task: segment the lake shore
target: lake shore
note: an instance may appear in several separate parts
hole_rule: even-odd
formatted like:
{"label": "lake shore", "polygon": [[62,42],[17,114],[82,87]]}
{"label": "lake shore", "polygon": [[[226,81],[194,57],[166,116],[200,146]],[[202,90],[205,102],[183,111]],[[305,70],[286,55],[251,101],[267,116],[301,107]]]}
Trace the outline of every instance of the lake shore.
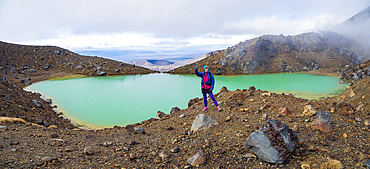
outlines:
{"label": "lake shore", "polygon": [[[187,102],[195,97],[201,97],[198,87],[199,79],[196,75],[192,75],[150,74],[152,75],[120,77],[88,78],[82,78],[60,82],[54,81],[45,82],[27,87],[24,90],[46,94],[46,97],[53,100],[53,104],[57,106],[57,112],[62,112],[64,117],[68,118],[74,124],[87,129],[99,129],[116,125],[125,125],[135,123],[155,117],[156,111],[169,111],[174,105],[184,109]],[[219,91],[223,85],[232,90],[241,89],[253,85],[262,89],[277,93],[291,94],[299,98],[304,98],[310,100],[321,100],[327,97],[332,97],[345,90],[345,84],[339,84],[337,78],[314,76],[306,74],[280,73],[280,74],[251,75],[233,76],[216,76],[216,82],[215,91]],[[114,86],[120,86],[112,91],[109,88],[105,88],[105,93],[113,93],[108,96],[103,93],[94,95],[96,92],[91,93],[90,91],[99,91],[102,86],[110,86],[114,80]],[[134,97],[143,93],[151,93],[151,95],[147,95],[144,101],[139,101],[141,99]],[[178,86],[174,87],[165,85],[174,82],[182,84],[188,84],[183,87]],[[113,104],[114,106],[109,106],[104,108],[105,113],[110,112],[100,118],[102,109],[106,104]],[[144,86],[138,87],[146,82],[151,83],[151,89],[147,90]],[[134,117],[129,116],[128,112],[135,111],[140,114]],[[96,100],[99,97],[99,104],[90,104],[87,102]],[[142,92],[125,89],[139,87]],[[126,121],[111,120],[110,115]],[[161,95],[162,99],[159,103],[155,97]],[[323,80],[321,85],[311,82],[318,81]],[[107,103],[103,101],[111,98],[116,98]],[[144,104],[149,108],[143,108],[139,106]],[[170,93],[175,93],[180,90],[183,91],[175,95]],[[87,90],[80,86],[89,86]],[[64,86],[75,86],[69,89]],[[283,82],[276,79],[285,79]],[[63,82],[63,86],[57,85]],[[84,93],[90,94],[84,97]],[[76,100],[70,103],[70,99]],[[299,80],[290,80],[288,79],[301,79]],[[68,96],[63,94],[69,92]],[[116,103],[114,100],[121,100]],[[163,92],[158,94],[158,90]],[[84,106],[84,110],[79,108]],[[284,87],[289,84],[290,87]],[[311,86],[317,86],[315,89]],[[76,95],[72,93],[81,93]],[[128,97],[133,99],[124,99]],[[118,111],[116,107],[120,107]],[[70,79],[70,76],[65,77]],[[78,91],[73,89],[78,88]],[[330,88],[324,86],[331,86]],[[52,97],[48,96],[50,93]],[[160,104],[164,102],[167,104]],[[64,111],[69,110],[70,112]]]}

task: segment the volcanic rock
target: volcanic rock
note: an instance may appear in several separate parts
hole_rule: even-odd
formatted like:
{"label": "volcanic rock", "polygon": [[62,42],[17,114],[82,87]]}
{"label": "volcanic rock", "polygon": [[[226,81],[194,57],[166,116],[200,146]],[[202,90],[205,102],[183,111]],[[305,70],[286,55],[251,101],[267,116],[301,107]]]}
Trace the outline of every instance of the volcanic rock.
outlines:
{"label": "volcanic rock", "polygon": [[94,154],[94,150],[93,152],[92,148],[88,147],[86,147],[85,146],[84,151],[83,153],[87,155],[93,155]]}
{"label": "volcanic rock", "polygon": [[192,165],[193,166],[200,165],[204,163],[205,161],[205,157],[202,151],[201,150],[199,151],[193,156],[189,158],[188,157],[188,161],[187,159],[188,163]]}
{"label": "volcanic rock", "polygon": [[280,114],[285,116],[290,115],[291,111],[287,108],[283,107],[280,107],[278,111],[279,113]]}
{"label": "volcanic rock", "polygon": [[180,108],[177,107],[173,107],[170,112],[170,114],[174,114],[178,112],[179,110],[180,112]]}
{"label": "volcanic rock", "polygon": [[140,127],[136,127],[134,128],[137,133],[145,133],[145,129]]}
{"label": "volcanic rock", "polygon": [[164,112],[158,111],[157,114],[156,119],[160,120],[161,119],[164,117],[165,117],[166,114]]}
{"label": "volcanic rock", "polygon": [[195,132],[199,130],[205,130],[211,127],[219,124],[218,122],[211,117],[203,114],[198,114],[200,115],[197,115],[193,123],[192,124],[191,131],[193,131]]}
{"label": "volcanic rock", "polygon": [[251,149],[258,157],[267,162],[274,163],[283,163],[288,157],[288,155],[294,151],[295,146],[299,141],[297,134],[285,124],[277,120],[270,119],[257,131],[252,133],[247,139],[245,143],[246,148]]}
{"label": "volcanic rock", "polygon": [[199,102],[200,99],[198,98],[193,98],[195,99],[191,99],[188,103],[188,107],[189,107],[198,102]]}
{"label": "volcanic rock", "polygon": [[32,83],[28,80],[24,78],[24,79],[21,80],[21,83],[25,83],[23,84],[26,85],[26,86],[31,84]]}
{"label": "volcanic rock", "polygon": [[167,151],[162,151],[159,155],[162,159],[165,158],[169,157],[171,154]]}
{"label": "volcanic rock", "polygon": [[43,107],[42,106],[38,101],[39,100],[32,100],[33,105],[34,104],[39,108]]}
{"label": "volcanic rock", "polygon": [[312,116],[316,114],[316,110],[310,105],[305,105],[304,110],[302,113],[303,115],[308,116]]}
{"label": "volcanic rock", "polygon": [[318,111],[316,117],[316,118],[312,123],[312,128],[321,130],[325,132],[331,132],[332,130],[332,124],[333,122],[329,112],[325,111],[324,112],[320,111]]}
{"label": "volcanic rock", "polygon": [[175,147],[170,150],[172,153],[178,153],[180,151],[179,147]]}

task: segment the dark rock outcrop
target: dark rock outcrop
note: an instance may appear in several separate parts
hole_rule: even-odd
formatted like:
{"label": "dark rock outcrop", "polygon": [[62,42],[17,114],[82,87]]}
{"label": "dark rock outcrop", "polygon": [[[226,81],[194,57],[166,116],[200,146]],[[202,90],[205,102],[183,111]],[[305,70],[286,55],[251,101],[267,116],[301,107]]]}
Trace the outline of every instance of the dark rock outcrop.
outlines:
{"label": "dark rock outcrop", "polygon": [[289,154],[294,151],[295,146],[299,141],[297,134],[286,125],[279,121],[273,119],[269,119],[258,131],[252,133],[247,139],[245,143],[246,148],[251,149],[258,157],[267,162],[274,163],[283,163],[287,159]]}

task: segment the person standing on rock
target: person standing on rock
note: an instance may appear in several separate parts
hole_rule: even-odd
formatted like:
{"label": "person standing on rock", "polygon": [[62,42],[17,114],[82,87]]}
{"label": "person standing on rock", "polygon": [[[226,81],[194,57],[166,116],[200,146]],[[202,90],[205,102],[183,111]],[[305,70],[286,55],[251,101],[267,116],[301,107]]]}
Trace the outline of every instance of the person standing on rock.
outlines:
{"label": "person standing on rock", "polygon": [[207,103],[207,93],[213,101],[214,103],[217,107],[218,111],[221,111],[221,109],[218,104],[212,92],[213,91],[215,82],[213,74],[209,72],[209,68],[206,64],[203,68],[203,71],[205,72],[198,72],[197,67],[195,69],[195,74],[200,77],[202,78],[201,83],[201,88],[203,96],[205,109],[204,107],[203,111],[204,111],[208,110]]}

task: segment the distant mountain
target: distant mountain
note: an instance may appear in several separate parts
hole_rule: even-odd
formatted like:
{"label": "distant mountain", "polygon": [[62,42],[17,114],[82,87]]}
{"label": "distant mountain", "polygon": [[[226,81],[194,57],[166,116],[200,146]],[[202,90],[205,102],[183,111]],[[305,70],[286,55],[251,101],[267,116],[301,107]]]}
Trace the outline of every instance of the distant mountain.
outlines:
{"label": "distant mountain", "polygon": [[164,60],[135,60],[131,61],[128,63],[137,65],[142,66],[163,66],[172,64],[175,62],[172,62]]}
{"label": "distant mountain", "polygon": [[363,10],[353,16],[342,23],[334,27],[332,30],[339,33],[344,35],[350,38],[354,38],[355,39],[364,45],[369,48],[370,44],[370,6]]}
{"label": "distant mountain", "polygon": [[181,61],[174,62],[165,60],[134,60],[129,62],[130,64],[134,64],[143,67],[153,70],[163,72],[169,71],[175,68],[190,64],[201,60],[207,58],[207,57],[217,53],[221,52],[221,50],[217,50],[217,51],[210,52],[202,56],[197,58],[189,59]]}
{"label": "distant mountain", "polygon": [[347,65],[358,64],[369,59],[370,57],[366,50],[354,40],[334,32],[324,31],[326,32],[306,33],[294,36],[272,35],[265,35],[249,40],[247,40],[220,52],[209,56],[206,58],[195,63],[174,69],[170,73],[192,74],[196,66],[200,67],[206,64],[210,66],[210,70],[216,74],[223,75],[250,74],[289,72],[296,72],[321,69],[343,67]]}

